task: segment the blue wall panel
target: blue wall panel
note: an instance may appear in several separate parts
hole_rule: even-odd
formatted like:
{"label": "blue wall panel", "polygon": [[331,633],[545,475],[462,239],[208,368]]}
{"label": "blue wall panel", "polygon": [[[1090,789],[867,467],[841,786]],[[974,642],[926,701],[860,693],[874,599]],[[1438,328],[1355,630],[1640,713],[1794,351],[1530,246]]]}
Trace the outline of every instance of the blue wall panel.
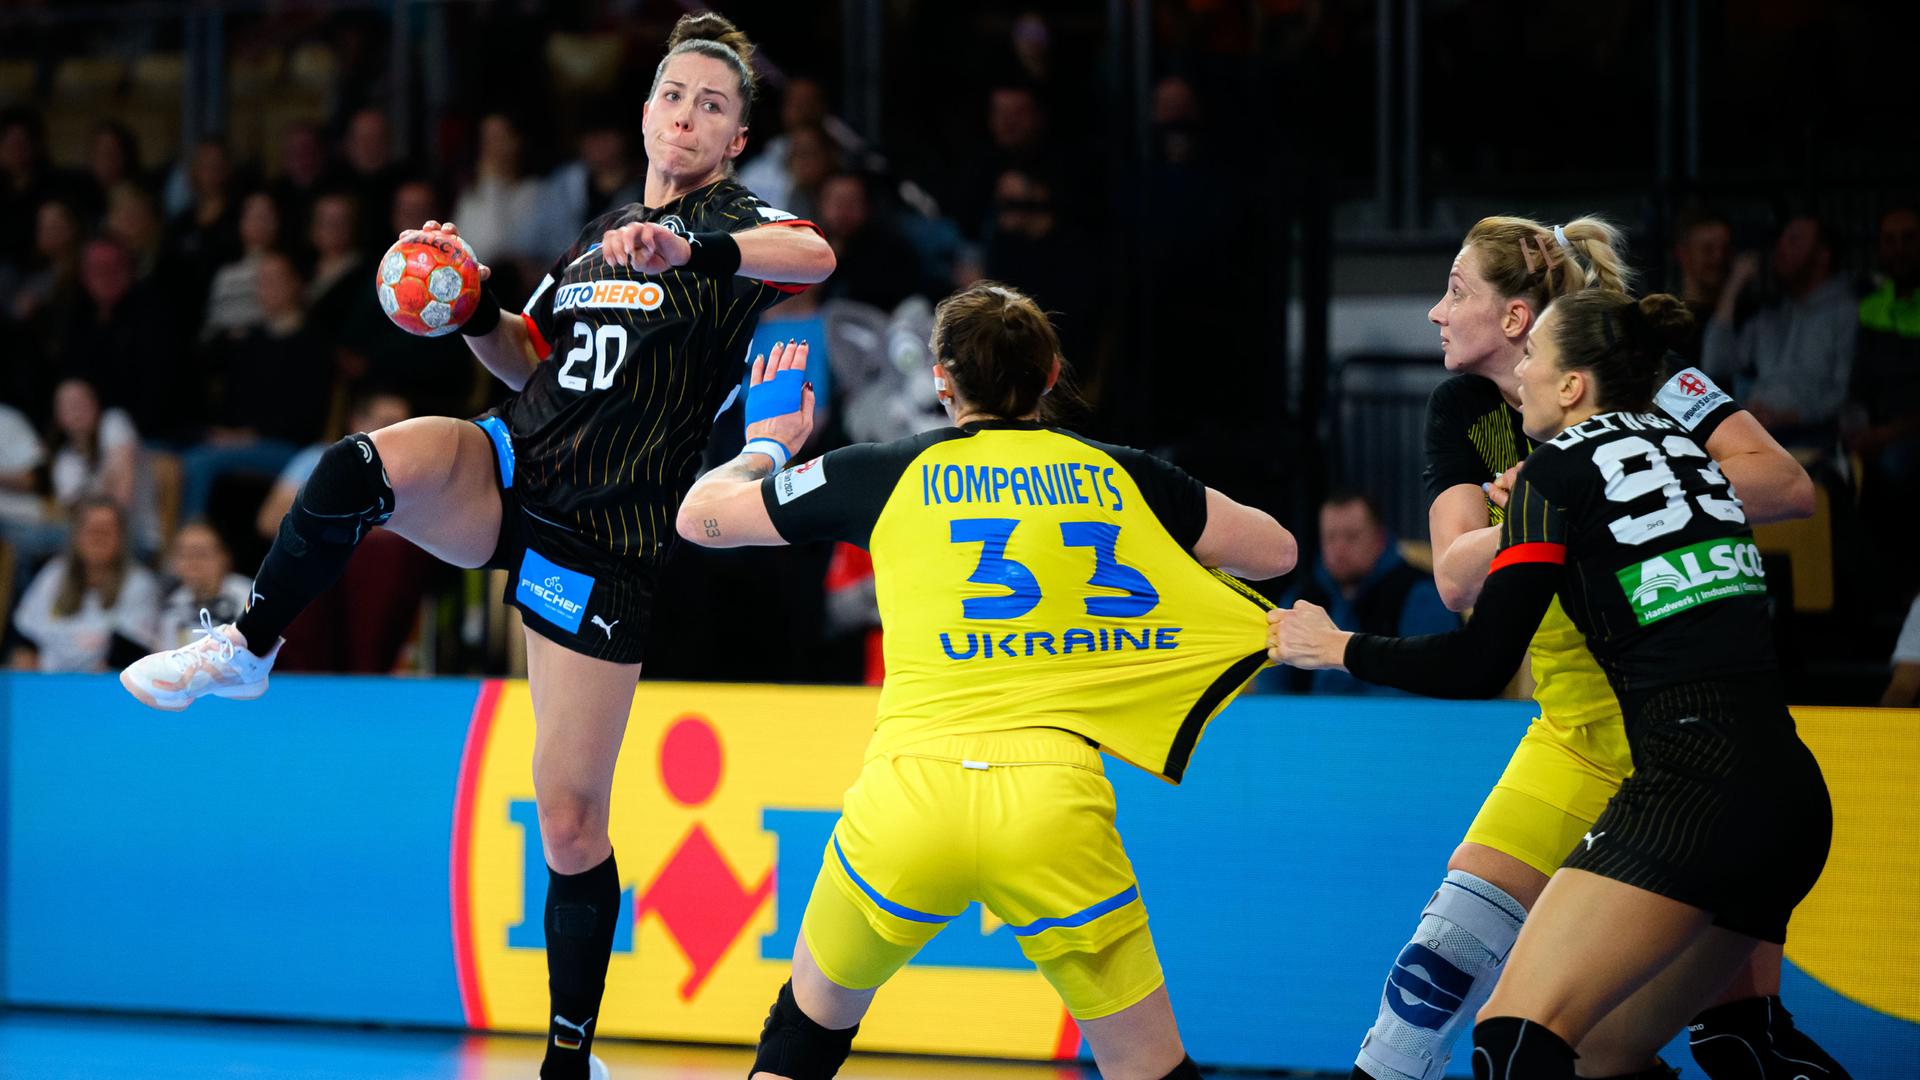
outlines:
{"label": "blue wall panel", "polygon": [[[269,699],[249,706],[211,700],[182,715],[142,710],[109,678],[0,675],[0,1002],[453,1025],[463,1018],[451,945],[448,858],[461,753],[480,684],[471,681],[278,677]],[[1385,974],[1533,711],[1527,703],[1442,703],[1399,699],[1254,699],[1238,703],[1214,723],[1180,789],[1116,763],[1109,768],[1120,802],[1119,824],[1138,872],[1184,1035],[1196,1058],[1208,1063],[1344,1071],[1375,1009]],[[1920,1054],[1920,1024],[1867,1010],[1788,964],[1784,993],[1803,1027],[1825,1040],[1861,1080],[1907,1076]]]}
{"label": "blue wall panel", "polygon": [[145,710],[110,677],[11,676],[11,752],[5,792],[10,836],[4,998],[19,1003],[441,1024],[461,1022],[449,929],[448,850],[458,765],[478,682],[281,676],[259,704],[210,700],[178,715]]}

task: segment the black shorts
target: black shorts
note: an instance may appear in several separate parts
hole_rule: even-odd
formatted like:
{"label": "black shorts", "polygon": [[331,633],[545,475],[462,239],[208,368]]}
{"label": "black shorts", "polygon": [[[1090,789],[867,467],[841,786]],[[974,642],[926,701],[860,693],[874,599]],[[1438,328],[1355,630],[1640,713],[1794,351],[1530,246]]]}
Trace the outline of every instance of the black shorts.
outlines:
{"label": "black shorts", "polygon": [[1773,943],[1783,943],[1791,911],[1812,888],[1824,867],[1831,841],[1832,819],[1828,792],[1817,761],[1797,735],[1774,677],[1760,676],[1744,682],[1699,682],[1653,691],[1629,708],[1628,729],[1635,769],[1564,865],[1609,877],[1714,913],[1717,926]]}
{"label": "black shorts", "polygon": [[511,438],[503,420],[491,414],[475,420],[494,446],[501,504],[501,524],[496,546],[485,567],[509,572],[503,601],[521,610],[525,627],[582,655],[623,664],[640,663],[644,657],[657,580],[657,568],[651,563],[616,555],[594,541],[530,508],[514,483],[514,459]]}

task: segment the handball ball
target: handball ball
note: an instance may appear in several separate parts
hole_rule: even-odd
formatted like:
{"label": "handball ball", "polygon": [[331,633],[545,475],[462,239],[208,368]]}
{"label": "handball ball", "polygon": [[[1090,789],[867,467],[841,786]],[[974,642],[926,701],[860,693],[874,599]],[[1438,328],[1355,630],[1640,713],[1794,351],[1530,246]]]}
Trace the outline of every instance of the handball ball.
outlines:
{"label": "handball ball", "polygon": [[467,244],[457,237],[434,233],[416,233],[391,245],[376,267],[376,289],[382,308],[393,323],[410,334],[435,338],[457,330],[476,310],[481,286],[478,261]]}

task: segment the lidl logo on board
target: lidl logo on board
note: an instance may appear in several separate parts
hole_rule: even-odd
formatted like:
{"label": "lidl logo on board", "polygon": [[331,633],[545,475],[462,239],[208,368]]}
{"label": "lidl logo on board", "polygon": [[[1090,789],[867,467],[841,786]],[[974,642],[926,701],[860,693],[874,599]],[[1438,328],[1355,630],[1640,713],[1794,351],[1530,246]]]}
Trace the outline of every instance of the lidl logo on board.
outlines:
{"label": "lidl logo on board", "polygon": [[665,300],[662,286],[655,281],[593,280],[563,285],[556,291],[552,308],[556,312],[577,308],[620,308],[650,311],[657,310]]}
{"label": "lidl logo on board", "polygon": [[[609,1035],[751,1044],[791,964],[801,919],[837,817],[841,795],[859,769],[877,698],[871,689],[650,684],[638,692],[615,776],[611,834],[624,893],[598,1030]],[[529,769],[534,731],[530,698],[523,682],[489,682],[476,709],[462,766],[452,859],[456,967],[468,1024],[498,1030],[545,1030],[547,1017],[544,912],[548,874]],[[1052,990],[1020,952],[1012,933],[978,908],[958,918],[889,984],[861,1033],[860,1045],[872,1049],[1035,1058],[1073,1057],[1080,1039]]]}

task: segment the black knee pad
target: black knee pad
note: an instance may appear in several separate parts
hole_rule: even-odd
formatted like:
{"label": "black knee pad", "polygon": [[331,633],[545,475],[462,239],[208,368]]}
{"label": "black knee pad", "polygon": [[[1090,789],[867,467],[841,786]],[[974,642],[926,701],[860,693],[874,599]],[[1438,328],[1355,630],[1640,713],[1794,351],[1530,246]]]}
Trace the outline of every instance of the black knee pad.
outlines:
{"label": "black knee pad", "polygon": [[1539,1023],[1511,1016],[1501,1016],[1482,1021],[1473,1028],[1473,1072],[1476,1080],[1573,1080],[1577,1054],[1561,1037]]}
{"label": "black knee pad", "polygon": [[393,511],[394,495],[376,447],[368,435],[356,432],[327,447],[299,493],[281,531],[284,539],[303,544],[356,544],[370,528],[386,523]]}
{"label": "black knee pad", "polygon": [[1185,1056],[1180,1064],[1162,1078],[1162,1080],[1200,1080],[1201,1076],[1197,1066],[1190,1056]]}
{"label": "black knee pad", "polygon": [[790,980],[782,986],[765,1024],[750,1075],[763,1071],[797,1080],[832,1080],[847,1057],[859,1025],[843,1030],[828,1030],[812,1020],[797,1005]]}

